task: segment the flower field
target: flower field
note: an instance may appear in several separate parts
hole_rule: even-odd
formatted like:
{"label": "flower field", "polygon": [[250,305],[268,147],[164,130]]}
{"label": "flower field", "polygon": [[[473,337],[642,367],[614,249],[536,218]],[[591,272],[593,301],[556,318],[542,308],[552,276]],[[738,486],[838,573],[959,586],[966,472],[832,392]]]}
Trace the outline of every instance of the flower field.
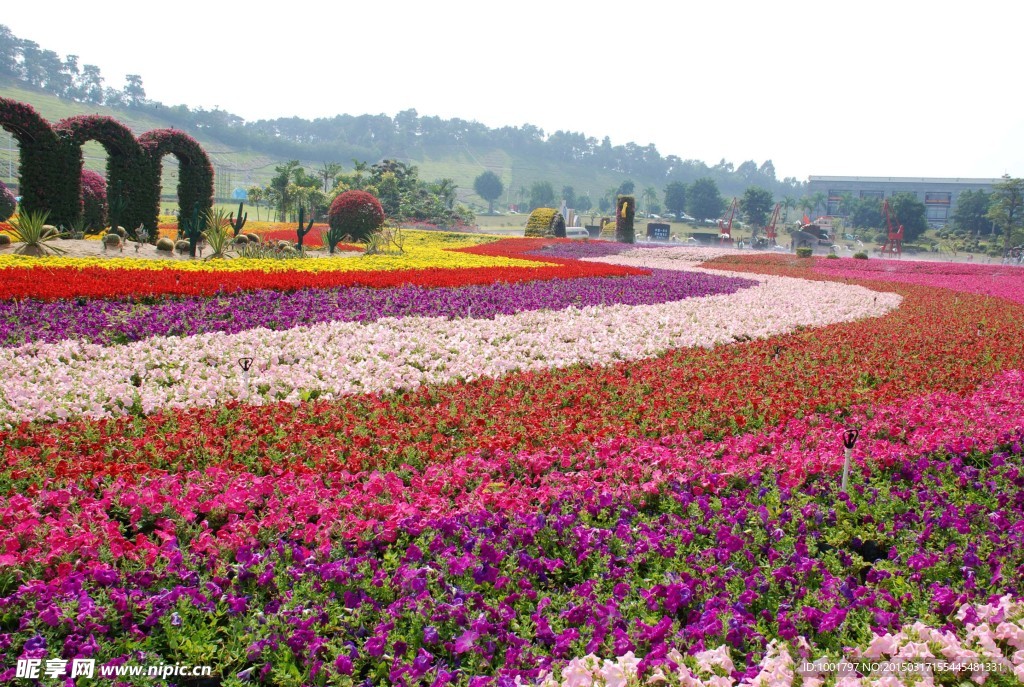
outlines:
{"label": "flower field", "polygon": [[[235,685],[785,685],[1020,684],[1024,670],[1024,270],[997,266],[810,259],[725,251],[411,232],[406,255],[280,261],[174,262],[0,257],[0,343],[6,356],[0,398],[0,680],[16,682],[15,659],[96,659],[99,663],[211,665],[219,683]],[[842,431],[858,427],[848,490],[841,490]],[[924,664],[924,672],[884,673],[883,662]]]}

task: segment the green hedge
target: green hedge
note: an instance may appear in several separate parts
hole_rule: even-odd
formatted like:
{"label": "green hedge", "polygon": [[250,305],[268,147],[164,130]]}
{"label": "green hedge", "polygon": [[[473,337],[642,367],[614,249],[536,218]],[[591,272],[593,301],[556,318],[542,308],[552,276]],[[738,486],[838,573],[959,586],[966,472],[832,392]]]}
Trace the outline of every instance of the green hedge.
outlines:
{"label": "green hedge", "polygon": [[48,224],[71,227],[82,218],[83,208],[81,181],[82,145],[89,141],[98,141],[108,153],[107,182],[108,207],[116,198],[119,216],[109,218],[133,232],[142,224],[155,236],[158,221],[161,181],[161,158],[172,153],[180,162],[178,194],[183,215],[198,204],[201,214],[211,209],[213,201],[213,169],[206,154],[195,140],[180,131],[165,129],[148,132],[137,139],[127,127],[110,117],[87,115],[68,118],[51,127],[31,106],[6,98],[0,98],[0,125],[18,140],[21,165],[19,182],[24,210],[30,212],[48,211]]}

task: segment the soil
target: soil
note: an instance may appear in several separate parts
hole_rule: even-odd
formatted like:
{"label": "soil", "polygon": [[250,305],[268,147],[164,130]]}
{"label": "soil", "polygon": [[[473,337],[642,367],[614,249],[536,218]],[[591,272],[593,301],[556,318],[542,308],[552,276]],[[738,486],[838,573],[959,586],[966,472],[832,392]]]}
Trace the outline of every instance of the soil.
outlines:
{"label": "soil", "polygon": [[[121,249],[105,248],[103,241],[93,240],[61,239],[46,244],[66,251],[58,257],[123,258],[176,261],[193,259],[186,253],[159,251],[151,244],[143,244],[136,250],[137,243],[129,241],[123,243]],[[359,256],[360,252],[336,252],[334,256],[320,250],[306,250],[307,257],[317,258],[337,258]],[[0,255],[15,254],[21,244],[16,243],[0,247]],[[208,256],[210,252],[208,248],[204,252]],[[203,259],[197,255],[197,260]],[[26,253],[27,256],[35,253]]]}

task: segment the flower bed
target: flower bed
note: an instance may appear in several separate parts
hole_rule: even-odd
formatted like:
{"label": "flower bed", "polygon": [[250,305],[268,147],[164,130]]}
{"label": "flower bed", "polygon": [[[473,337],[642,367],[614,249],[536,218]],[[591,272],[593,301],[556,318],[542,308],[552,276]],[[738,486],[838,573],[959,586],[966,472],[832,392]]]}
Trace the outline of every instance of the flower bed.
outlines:
{"label": "flower bed", "polygon": [[[1003,285],[998,298],[983,294],[957,271],[922,273],[908,263],[862,275],[828,272],[820,261],[697,250],[514,240],[460,248],[459,255],[546,262],[523,268],[521,283],[472,282],[357,291],[227,294],[141,304],[72,302],[3,304],[6,335],[51,341],[8,349],[0,403],[9,421],[79,416],[71,421],[22,423],[0,433],[0,585],[2,680],[14,679],[13,659],[95,657],[99,662],[212,663],[218,678],[260,684],[649,684],[821,684],[797,666],[808,659],[990,658],[989,684],[1017,684],[1024,661],[1020,606],[1024,565],[1024,386],[1019,272],[977,273]],[[861,429],[848,492],[839,491],[842,429]],[[247,397],[236,358],[253,354]],[[273,308],[277,330],[256,329]],[[204,323],[194,332],[172,323],[185,318]],[[851,677],[839,684],[899,684]],[[140,341],[114,346],[117,330]],[[935,675],[953,685],[971,673]],[[409,272],[439,282],[436,268]],[[245,308],[236,325],[217,324]]]}

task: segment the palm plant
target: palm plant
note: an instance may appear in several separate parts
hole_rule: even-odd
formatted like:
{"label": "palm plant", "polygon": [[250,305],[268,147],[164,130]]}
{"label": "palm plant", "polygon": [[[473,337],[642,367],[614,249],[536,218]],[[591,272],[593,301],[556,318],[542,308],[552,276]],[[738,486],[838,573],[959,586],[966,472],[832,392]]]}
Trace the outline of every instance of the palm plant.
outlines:
{"label": "palm plant", "polygon": [[65,235],[49,231],[46,222],[49,212],[24,212],[10,220],[13,241],[23,244],[14,251],[21,254],[42,256],[52,254],[63,254],[68,251],[54,245],[49,245],[55,240]]}

